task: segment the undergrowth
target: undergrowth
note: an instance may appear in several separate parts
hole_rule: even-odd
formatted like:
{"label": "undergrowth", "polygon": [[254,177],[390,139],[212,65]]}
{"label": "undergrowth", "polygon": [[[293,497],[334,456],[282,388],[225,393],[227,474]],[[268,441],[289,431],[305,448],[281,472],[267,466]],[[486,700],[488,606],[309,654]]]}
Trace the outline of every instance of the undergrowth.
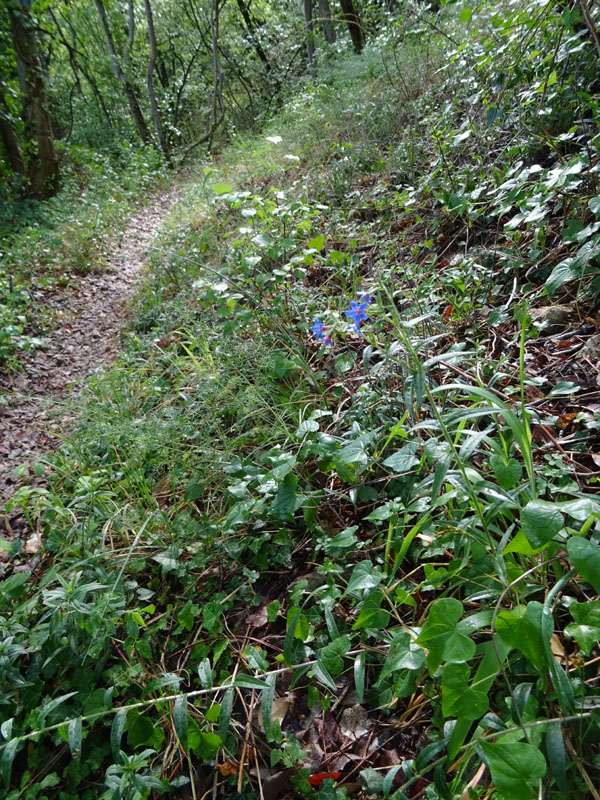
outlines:
{"label": "undergrowth", "polygon": [[[50,488],[22,487],[9,506],[22,506],[44,549],[33,569],[21,569],[18,541],[11,544],[14,570],[2,584],[2,766],[7,798],[141,798],[164,793],[172,796],[465,798],[598,797],[597,659],[600,625],[597,475],[598,424],[597,387],[573,341],[595,332],[600,201],[597,195],[597,57],[578,12],[555,3],[448,8],[437,17],[407,5],[362,57],[338,61],[320,73],[258,139],[234,142],[187,193],[149,258],[152,269],[118,367],[90,383],[77,435],[48,463]],[[557,297],[564,314],[558,328],[543,310]]]}
{"label": "undergrowth", "polygon": [[45,298],[52,292],[59,292],[84,274],[104,267],[108,253],[107,240],[121,230],[131,210],[146,199],[147,193],[167,181],[166,167],[151,148],[140,150],[121,142],[118,149],[90,152],[84,148],[72,146],[64,154],[63,185],[59,194],[48,201],[21,200],[11,195],[6,186],[0,197],[0,370],[19,369],[20,355],[44,345],[44,334],[54,322],[50,317],[45,306]]}

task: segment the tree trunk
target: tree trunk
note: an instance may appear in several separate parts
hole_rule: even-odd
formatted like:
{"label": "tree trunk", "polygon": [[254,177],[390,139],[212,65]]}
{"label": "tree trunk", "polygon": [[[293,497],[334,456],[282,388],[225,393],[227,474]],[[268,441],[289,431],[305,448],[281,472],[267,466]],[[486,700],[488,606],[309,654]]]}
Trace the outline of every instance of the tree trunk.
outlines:
{"label": "tree trunk", "polygon": [[331,44],[336,41],[336,34],[333,22],[333,18],[329,2],[329,0],[319,0],[319,4],[320,20],[325,40],[327,43]]}
{"label": "tree trunk", "polygon": [[363,47],[363,34],[359,16],[356,11],[352,0],[340,0],[342,11],[342,17],[347,23],[354,50],[360,55]]}
{"label": "tree trunk", "polygon": [[102,0],[95,0],[96,6],[101,22],[110,58],[113,73],[118,81],[122,86],[125,92],[133,121],[140,138],[146,145],[150,140],[150,135],[142,112],[135,93],[135,89],[130,79],[123,71],[119,62],[108,22],[105,8]]}
{"label": "tree trunk", "polygon": [[9,163],[13,172],[23,175],[27,173],[11,121],[11,117],[9,109],[3,94],[0,93],[0,134]]}
{"label": "tree trunk", "polygon": [[157,54],[157,48],[152,9],[150,0],[144,0],[148,29],[148,35],[150,48],[147,69],[147,83],[148,95],[153,119],[160,146],[167,161],[170,165],[171,161],[169,146],[165,135],[161,117],[156,98],[154,86],[154,72]]}
{"label": "tree trunk", "polygon": [[6,5],[10,19],[12,37],[15,53],[23,107],[23,119],[28,140],[35,144],[37,152],[31,155],[27,164],[27,173],[30,183],[30,194],[40,199],[45,199],[56,194],[59,188],[59,168],[53,142],[51,120],[46,108],[46,98],[38,47],[33,23],[28,6],[19,0],[9,0]]}
{"label": "tree trunk", "polygon": [[252,42],[257,55],[265,67],[266,71],[272,74],[273,72],[270,62],[259,41],[256,33],[255,26],[250,16],[248,8],[244,0],[237,0],[237,4],[239,8],[247,30]]}
{"label": "tree trunk", "polygon": [[307,60],[309,69],[312,69],[314,62],[314,29],[312,7],[312,0],[303,0],[303,6],[305,26]]}
{"label": "tree trunk", "polygon": [[224,111],[222,92],[223,84],[223,77],[220,63],[218,46],[219,28],[219,0],[212,0],[210,24],[211,30],[212,50],[213,72],[213,96],[212,119],[212,130],[217,127],[217,119],[222,120]]}

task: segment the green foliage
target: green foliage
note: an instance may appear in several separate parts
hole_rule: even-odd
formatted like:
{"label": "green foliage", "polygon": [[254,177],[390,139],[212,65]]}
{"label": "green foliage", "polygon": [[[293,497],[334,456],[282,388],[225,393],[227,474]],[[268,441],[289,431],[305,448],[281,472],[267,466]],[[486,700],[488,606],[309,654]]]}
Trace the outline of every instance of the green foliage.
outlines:
{"label": "green foliage", "polygon": [[[183,199],[184,214],[168,227],[149,258],[152,268],[118,367],[89,384],[77,434],[52,458],[48,490],[22,489],[11,505],[24,504],[48,556],[42,573],[13,572],[1,588],[2,771],[10,798],[32,791],[87,797],[143,797],[183,786],[219,766],[222,794],[259,792],[254,762],[242,763],[250,746],[270,778],[292,779],[296,796],[343,797],[354,766],[330,772],[330,759],[311,763],[308,744],[356,757],[366,793],[399,799],[424,789],[427,797],[585,797],[598,778],[596,661],[600,626],[599,506],[594,475],[572,467],[596,441],[597,421],[585,413],[566,449],[547,446],[561,437],[565,376],[533,374],[540,341],[526,314],[559,288],[590,310],[594,299],[595,137],[589,134],[597,61],[575,11],[535,3],[507,9],[446,7],[437,18],[401,6],[364,59],[343,58],[314,77],[260,137],[236,142]],[[363,715],[367,742],[380,738],[386,761],[358,747],[362,734],[347,735],[347,710]],[[556,269],[568,257],[575,282],[558,281]],[[578,388],[571,382],[566,401],[575,404]],[[349,304],[366,305],[358,323]]]}

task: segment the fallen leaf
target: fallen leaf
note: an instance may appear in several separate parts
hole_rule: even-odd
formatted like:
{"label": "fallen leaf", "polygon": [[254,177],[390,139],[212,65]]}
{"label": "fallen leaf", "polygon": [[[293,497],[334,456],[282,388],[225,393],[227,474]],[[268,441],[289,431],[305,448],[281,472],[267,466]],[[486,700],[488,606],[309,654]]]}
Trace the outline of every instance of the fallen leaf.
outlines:
{"label": "fallen leaf", "polygon": [[320,786],[323,781],[329,778],[336,780],[341,776],[341,772],[322,772],[309,776],[308,781],[312,786]]}
{"label": "fallen leaf", "polygon": [[215,769],[220,772],[223,777],[227,777],[233,775],[237,775],[238,771],[238,766],[237,762],[233,761],[227,761],[222,764],[216,764]]}

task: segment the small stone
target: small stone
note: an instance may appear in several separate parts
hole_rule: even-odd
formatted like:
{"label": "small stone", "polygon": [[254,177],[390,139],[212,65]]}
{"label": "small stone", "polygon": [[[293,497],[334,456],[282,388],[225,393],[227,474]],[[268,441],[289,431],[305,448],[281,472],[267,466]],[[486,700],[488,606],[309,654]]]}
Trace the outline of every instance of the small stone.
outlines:
{"label": "small stone", "polygon": [[545,336],[551,336],[561,332],[567,326],[573,315],[573,310],[570,306],[562,305],[551,306],[529,309],[529,314],[535,326],[539,329],[540,335]]}

